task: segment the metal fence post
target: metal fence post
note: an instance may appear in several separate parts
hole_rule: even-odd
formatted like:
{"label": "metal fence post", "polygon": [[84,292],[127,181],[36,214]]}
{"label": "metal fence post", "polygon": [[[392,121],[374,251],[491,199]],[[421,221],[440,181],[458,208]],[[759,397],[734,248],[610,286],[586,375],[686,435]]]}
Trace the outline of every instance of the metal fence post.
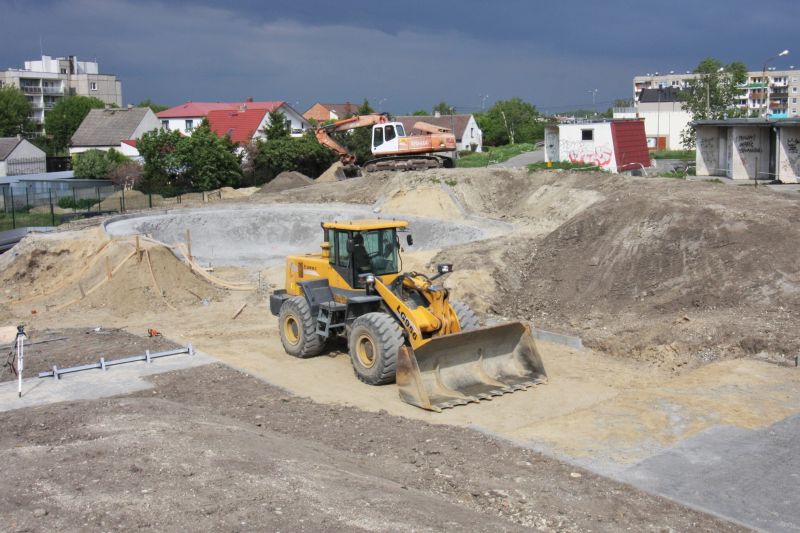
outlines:
{"label": "metal fence post", "polygon": [[125,196],[124,192],[125,192],[124,186],[123,189],[121,191],[121,211],[124,212],[126,207],[125,204]]}
{"label": "metal fence post", "polygon": [[16,229],[15,209],[15,205],[13,189],[9,187],[11,195],[11,202],[12,224],[12,229]]}
{"label": "metal fence post", "polygon": [[52,189],[48,189],[49,198],[49,202],[51,218],[51,225],[53,226],[57,225],[55,223],[54,209],[52,195]]}
{"label": "metal fence post", "polygon": [[149,208],[152,208],[152,193],[149,193],[148,196]]}
{"label": "metal fence post", "polygon": [[97,210],[99,214],[101,210],[101,202],[102,202],[100,194],[100,187],[98,186],[96,186],[96,190],[97,200],[98,201],[97,206]]}
{"label": "metal fence post", "polygon": [[73,185],[72,189],[73,201],[73,212],[76,212],[77,210],[77,199],[75,187]]}
{"label": "metal fence post", "polygon": [[26,206],[30,206],[29,189],[28,185],[26,184],[25,190],[26,194]]}

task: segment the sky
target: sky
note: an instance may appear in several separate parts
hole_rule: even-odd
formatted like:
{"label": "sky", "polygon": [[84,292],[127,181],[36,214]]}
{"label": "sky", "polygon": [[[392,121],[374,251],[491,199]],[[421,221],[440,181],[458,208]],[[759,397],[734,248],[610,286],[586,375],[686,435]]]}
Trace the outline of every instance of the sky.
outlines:
{"label": "sky", "polygon": [[620,0],[543,2],[536,0],[429,1],[231,0],[226,1],[150,0],[0,0],[0,69],[21,68],[25,59],[74,55],[80,60],[98,60],[101,72],[115,74],[121,81],[125,105],[148,99],[171,106],[190,101],[284,100],[302,112],[316,102],[360,102],[366,97],[376,109],[398,114],[429,108],[443,100],[463,113],[490,107],[494,101],[517,96],[550,113],[594,106],[603,111],[617,99],[631,97],[634,74],[691,70],[705,57],[744,62],[751,70],[761,70],[764,60],[786,48],[790,54],[769,64],[782,69],[800,63],[800,0],[680,0],[653,2]]}

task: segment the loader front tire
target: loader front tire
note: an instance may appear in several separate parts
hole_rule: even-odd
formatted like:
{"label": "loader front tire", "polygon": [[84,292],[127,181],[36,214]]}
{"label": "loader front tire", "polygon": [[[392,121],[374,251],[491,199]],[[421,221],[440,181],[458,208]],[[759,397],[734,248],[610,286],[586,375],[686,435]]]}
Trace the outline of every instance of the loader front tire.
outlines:
{"label": "loader front tire", "polygon": [[295,296],[284,301],[281,306],[279,314],[279,327],[280,337],[285,350],[290,355],[301,358],[305,358],[319,355],[324,347],[324,339],[316,334],[316,321],[306,300],[302,297]]}
{"label": "loader front tire", "polygon": [[400,324],[391,316],[385,313],[374,312],[362,315],[353,322],[348,341],[350,356],[356,376],[362,381],[371,385],[380,385],[395,382],[398,353],[405,341]]}
{"label": "loader front tire", "polygon": [[465,331],[477,329],[480,327],[479,321],[473,310],[466,303],[458,301],[451,301],[451,304],[458,318],[461,331]]}

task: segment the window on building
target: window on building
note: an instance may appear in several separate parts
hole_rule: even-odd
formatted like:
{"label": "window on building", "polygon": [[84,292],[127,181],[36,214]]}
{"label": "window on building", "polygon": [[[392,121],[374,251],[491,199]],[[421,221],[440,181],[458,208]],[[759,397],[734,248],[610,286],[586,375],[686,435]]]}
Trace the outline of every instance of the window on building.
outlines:
{"label": "window on building", "polygon": [[161,127],[164,129],[168,129],[169,127],[169,121],[167,120],[162,120],[161,123]]}
{"label": "window on building", "polygon": [[582,129],[581,131],[582,141],[592,141],[593,139],[593,129]]}
{"label": "window on building", "polygon": [[792,87],[792,91],[793,93],[797,93],[797,87]]}
{"label": "window on building", "polygon": [[292,123],[290,119],[286,119],[288,120],[285,120],[285,125],[286,129],[290,132],[292,132]]}
{"label": "window on building", "polygon": [[97,91],[97,83],[93,81],[94,82],[90,82],[90,90],[93,91]]}
{"label": "window on building", "polygon": [[60,71],[61,74],[67,74],[67,69],[65,68],[61,68]]}
{"label": "window on building", "polygon": [[185,121],[185,131],[191,131],[193,128],[193,121],[192,119],[188,119],[186,120]]}

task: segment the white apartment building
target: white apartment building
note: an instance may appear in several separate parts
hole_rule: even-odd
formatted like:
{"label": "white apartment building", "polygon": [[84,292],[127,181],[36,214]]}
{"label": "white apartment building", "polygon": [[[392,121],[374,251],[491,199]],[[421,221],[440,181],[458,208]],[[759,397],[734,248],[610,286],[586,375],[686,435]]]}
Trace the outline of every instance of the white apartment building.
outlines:
{"label": "white apartment building", "polygon": [[122,106],[121,82],[113,75],[99,74],[99,63],[92,61],[78,61],[75,56],[53,58],[49,56],[42,56],[41,60],[24,61],[24,69],[11,68],[0,72],[0,84],[18,87],[32,104],[31,120],[38,124],[43,124],[45,112],[50,110],[61,97],[73,95],[79,95],[95,97],[108,104]]}
{"label": "white apartment building", "polygon": [[[741,91],[738,100],[739,106],[747,111],[749,116],[757,117],[767,114],[771,118],[792,118],[800,116],[800,70],[792,68],[788,70],[767,69],[765,76],[763,71],[750,71],[746,82],[740,86]],[[634,77],[633,82],[634,101],[638,104],[642,89],[661,89],[668,88],[687,89],[698,75],[690,72],[678,73],[671,71],[667,74],[654,73]]]}

